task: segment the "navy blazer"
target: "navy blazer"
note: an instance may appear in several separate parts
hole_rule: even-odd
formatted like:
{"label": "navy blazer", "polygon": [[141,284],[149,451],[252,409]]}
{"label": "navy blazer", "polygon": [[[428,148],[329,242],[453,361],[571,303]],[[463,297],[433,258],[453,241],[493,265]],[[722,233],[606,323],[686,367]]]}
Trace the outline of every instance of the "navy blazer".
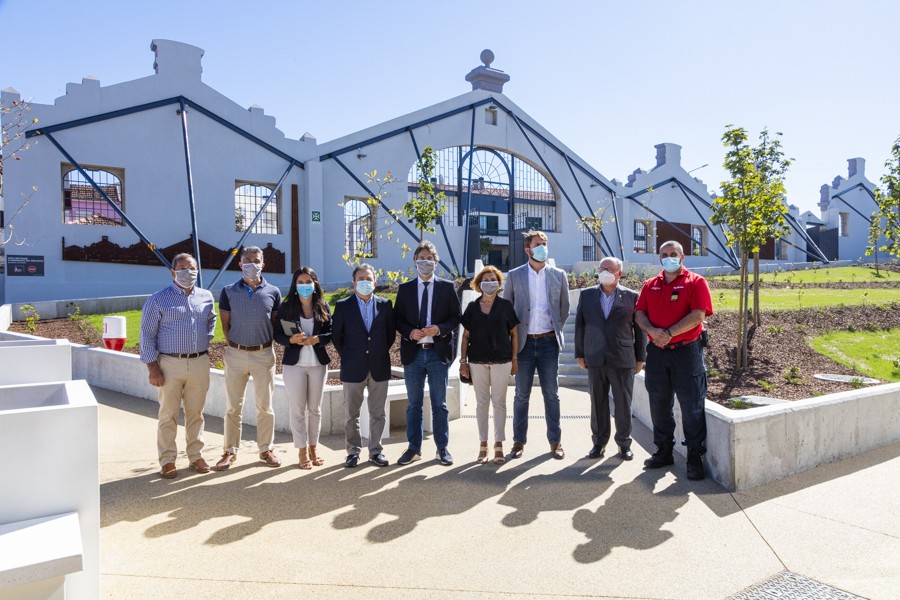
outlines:
{"label": "navy blazer", "polygon": [[[312,347],[320,364],[325,365],[329,365],[330,359],[325,346],[331,342],[332,328],[332,320],[330,317],[329,320],[321,323],[318,319],[314,320],[313,336],[319,336],[319,342]],[[293,344],[289,341],[291,337],[284,333],[280,318],[276,317],[274,324],[274,338],[277,342],[285,347],[282,362],[283,365],[296,365],[299,360],[300,352],[303,346],[298,344]]]}
{"label": "navy blazer", "polygon": [[[460,304],[452,281],[434,277],[428,292],[432,295],[431,323],[440,329],[440,335],[434,337],[435,348],[442,362],[449,365],[455,359],[456,347],[455,341],[460,322]],[[415,359],[418,343],[410,337],[411,332],[418,328],[419,312],[418,287],[418,276],[416,278],[400,285],[398,289],[395,308],[398,330],[401,334],[401,361],[403,365],[411,364]]]}
{"label": "navy blazer", "polygon": [[587,368],[607,366],[622,368],[634,368],[637,362],[645,362],[647,339],[646,335],[635,323],[634,316],[638,293],[624,286],[617,286],[613,303],[608,317],[604,317],[601,304],[599,287],[586,288],[581,292],[576,313],[575,342],[575,358],[584,358]]}
{"label": "navy blazer", "polygon": [[365,325],[357,300],[358,295],[354,294],[337,302],[335,306],[332,331],[332,342],[341,357],[340,380],[350,383],[361,383],[370,374],[375,381],[385,381],[391,378],[391,363],[389,351],[395,340],[396,332],[394,311],[390,300],[373,295],[375,315],[370,331],[366,331]]}

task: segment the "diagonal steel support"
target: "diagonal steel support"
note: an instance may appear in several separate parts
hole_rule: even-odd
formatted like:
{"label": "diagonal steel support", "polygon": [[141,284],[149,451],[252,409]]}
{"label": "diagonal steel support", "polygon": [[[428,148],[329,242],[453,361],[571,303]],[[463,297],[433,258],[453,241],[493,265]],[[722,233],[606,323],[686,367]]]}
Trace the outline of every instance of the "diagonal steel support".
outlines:
{"label": "diagonal steel support", "polygon": [[815,243],[804,229],[796,220],[792,215],[788,214],[787,217],[788,221],[794,229],[807,243],[807,244],[812,246],[815,251],[815,254],[810,254],[805,251],[807,255],[814,256],[822,261],[826,263],[830,262],[821,249]]}
{"label": "diagonal steel support", "polygon": [[162,254],[158,249],[127,216],[108,196],[80,165],[60,144],[50,132],[45,131],[43,134],[63,155],[69,163],[73,165],[84,178],[90,183],[93,188],[113,209],[123,220],[138,236],[144,243],[165,266],[171,269],[172,265]]}
{"label": "diagonal steel support", "polygon": [[[568,155],[563,154],[563,156],[575,183],[581,195],[585,202],[586,206],[592,217],[594,216],[594,212],[582,187],[576,176]],[[616,226],[616,231],[618,236],[620,253],[619,258],[624,261],[624,250],[622,242],[621,229],[620,231],[617,216],[617,212],[614,203],[614,197],[611,196],[610,200],[613,207],[614,215],[614,219]],[[602,220],[601,222],[601,231],[602,229]]]}
{"label": "diagonal steel support", "polygon": [[179,111],[182,130],[185,160],[188,191],[189,207],[190,211],[193,243],[194,254],[198,269],[197,286],[202,288],[202,267],[199,246],[199,235],[196,214],[196,210],[193,187],[192,170],[188,132],[187,119],[187,113],[184,100],[182,97],[179,101],[180,110]]}
{"label": "diagonal steel support", "polygon": [[470,220],[472,189],[472,176],[474,156],[474,142],[476,113],[475,106],[472,106],[472,112],[470,138],[469,165],[467,184],[467,192],[466,207],[463,225],[464,229],[463,266],[466,275],[468,275],[468,244]]}
{"label": "diagonal steel support", "polygon": [[694,203],[681,182],[677,180],[674,180],[691,206],[707,227],[707,229],[713,236],[720,248],[722,248],[724,252],[729,252],[730,248],[715,233],[714,228]]}

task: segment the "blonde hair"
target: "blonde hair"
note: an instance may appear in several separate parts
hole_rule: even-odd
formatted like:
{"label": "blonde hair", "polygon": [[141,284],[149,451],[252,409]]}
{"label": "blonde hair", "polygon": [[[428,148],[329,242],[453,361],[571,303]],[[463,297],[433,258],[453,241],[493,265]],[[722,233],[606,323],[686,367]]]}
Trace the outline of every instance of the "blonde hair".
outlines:
{"label": "blonde hair", "polygon": [[488,274],[495,274],[500,285],[498,289],[502,288],[504,279],[502,272],[496,267],[491,265],[487,265],[474,277],[471,283],[471,287],[477,292],[482,293],[480,285],[484,277]]}

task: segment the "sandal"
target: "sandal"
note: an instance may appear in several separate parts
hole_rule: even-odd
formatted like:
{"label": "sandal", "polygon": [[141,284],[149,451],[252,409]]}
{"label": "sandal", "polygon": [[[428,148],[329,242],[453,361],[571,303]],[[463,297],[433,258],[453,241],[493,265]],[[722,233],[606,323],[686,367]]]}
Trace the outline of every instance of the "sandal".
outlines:
{"label": "sandal", "polygon": [[303,470],[312,470],[312,461],[308,457],[308,449],[305,447],[299,449],[299,462],[298,467]]}
{"label": "sandal", "polygon": [[325,460],[317,455],[316,445],[311,445],[308,447],[309,457],[310,460],[314,466],[321,466],[325,464]]}
{"label": "sandal", "polygon": [[496,442],[494,446],[494,454],[493,463],[496,465],[501,465],[505,464],[505,458],[502,446],[502,442]]}
{"label": "sandal", "polygon": [[488,462],[487,453],[487,441],[481,442],[478,455],[476,462],[478,464],[484,464]]}

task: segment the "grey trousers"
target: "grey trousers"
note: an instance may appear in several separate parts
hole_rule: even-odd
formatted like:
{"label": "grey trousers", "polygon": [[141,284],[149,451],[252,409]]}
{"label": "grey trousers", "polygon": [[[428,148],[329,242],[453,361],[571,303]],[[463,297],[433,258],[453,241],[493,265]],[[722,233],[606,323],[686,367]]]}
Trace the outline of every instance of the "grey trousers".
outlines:
{"label": "grey trousers", "polygon": [[361,452],[362,441],[359,424],[360,412],[364,397],[364,390],[368,390],[369,433],[368,446],[370,455],[376,455],[381,453],[383,449],[381,441],[386,422],[385,411],[385,405],[388,388],[388,380],[375,382],[370,373],[363,382],[356,383],[342,382],[346,409],[346,416],[345,431],[347,451],[349,455],[357,455]]}
{"label": "grey trousers", "polygon": [[592,440],[595,445],[606,446],[610,438],[611,428],[610,419],[609,392],[612,391],[615,414],[615,424],[616,428],[615,441],[619,447],[630,448],[632,427],[632,400],[634,376],[634,368],[602,367],[588,367],[589,389],[591,400],[591,422]]}

